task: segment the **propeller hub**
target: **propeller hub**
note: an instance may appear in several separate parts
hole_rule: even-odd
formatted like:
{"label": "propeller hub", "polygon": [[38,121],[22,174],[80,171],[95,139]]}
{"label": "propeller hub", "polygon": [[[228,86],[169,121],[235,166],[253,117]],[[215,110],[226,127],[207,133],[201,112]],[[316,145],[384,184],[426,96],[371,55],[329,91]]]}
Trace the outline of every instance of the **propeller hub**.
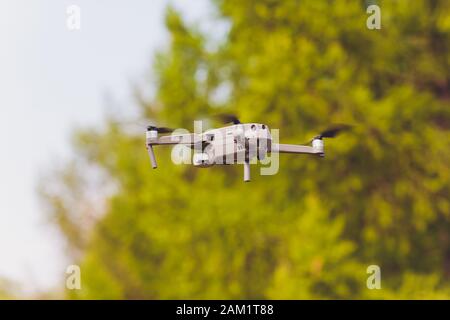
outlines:
{"label": "propeller hub", "polygon": [[314,138],[312,142],[312,146],[315,151],[322,152],[324,151],[324,143],[322,139],[322,138],[318,137],[320,138]]}
{"label": "propeller hub", "polygon": [[156,128],[154,127],[149,126],[147,129],[146,136],[147,139],[156,139],[158,136],[158,132]]}

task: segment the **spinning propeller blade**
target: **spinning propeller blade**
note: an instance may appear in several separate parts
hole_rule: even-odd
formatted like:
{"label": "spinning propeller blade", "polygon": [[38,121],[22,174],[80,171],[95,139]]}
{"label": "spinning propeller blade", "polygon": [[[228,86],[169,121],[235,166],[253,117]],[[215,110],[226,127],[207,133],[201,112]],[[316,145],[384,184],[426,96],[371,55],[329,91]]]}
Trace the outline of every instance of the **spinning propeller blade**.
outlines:
{"label": "spinning propeller blade", "polygon": [[148,126],[147,129],[149,131],[157,131],[159,133],[170,133],[174,131],[175,130],[170,128],[164,127]]}
{"label": "spinning propeller blade", "polygon": [[120,121],[112,120],[112,124],[113,123],[122,127],[127,128],[132,128],[139,129],[139,133],[141,130],[145,130],[146,127],[148,132],[149,131],[156,131],[161,134],[168,133],[170,133],[174,131],[174,129],[165,127],[159,127],[151,125],[145,124],[144,121],[133,120],[127,121]]}
{"label": "spinning propeller blade", "polygon": [[338,124],[340,125],[336,125],[325,130],[314,138],[314,139],[333,138],[335,137],[342,132],[350,130],[352,127],[351,125],[343,124]]}
{"label": "spinning propeller blade", "polygon": [[317,139],[321,140],[324,138],[333,138],[345,131],[350,131],[353,127],[353,126],[345,124],[337,124],[325,130],[318,135],[317,135],[312,139],[306,143],[304,144],[310,144],[313,140]]}
{"label": "spinning propeller blade", "polygon": [[228,123],[239,124],[241,123],[236,115],[230,114],[219,114],[215,116],[224,123]]}

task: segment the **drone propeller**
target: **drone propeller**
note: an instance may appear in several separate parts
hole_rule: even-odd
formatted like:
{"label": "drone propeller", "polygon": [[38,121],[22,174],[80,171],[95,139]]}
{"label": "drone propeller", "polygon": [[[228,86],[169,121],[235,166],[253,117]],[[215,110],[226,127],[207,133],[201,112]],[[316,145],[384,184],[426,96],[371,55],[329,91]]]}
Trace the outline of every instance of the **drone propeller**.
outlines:
{"label": "drone propeller", "polygon": [[318,135],[314,137],[314,139],[333,138],[335,137],[342,132],[350,130],[352,127],[351,125],[343,124],[338,124],[340,125],[336,125],[325,130],[321,133]]}
{"label": "drone propeller", "polygon": [[315,140],[321,140],[324,138],[333,138],[345,131],[348,131],[352,129],[352,125],[343,124],[339,124],[331,127],[325,130],[318,135],[317,135],[306,143],[304,144],[309,144]]}
{"label": "drone propeller", "polygon": [[167,133],[171,133],[175,130],[170,128],[164,127],[159,127],[151,125],[144,123],[144,121],[137,120],[123,121],[119,121],[113,120],[112,123],[127,128],[132,128],[139,129],[139,133],[141,130],[145,130],[146,127],[148,132],[149,131],[156,131],[161,134]]}
{"label": "drone propeller", "polygon": [[224,123],[230,123],[237,124],[241,124],[241,123],[236,115],[230,114],[219,114],[215,116]]}
{"label": "drone propeller", "polygon": [[162,134],[166,133],[170,133],[174,131],[175,130],[170,128],[164,127],[148,126],[147,129],[149,131],[157,131],[158,133],[162,133]]}

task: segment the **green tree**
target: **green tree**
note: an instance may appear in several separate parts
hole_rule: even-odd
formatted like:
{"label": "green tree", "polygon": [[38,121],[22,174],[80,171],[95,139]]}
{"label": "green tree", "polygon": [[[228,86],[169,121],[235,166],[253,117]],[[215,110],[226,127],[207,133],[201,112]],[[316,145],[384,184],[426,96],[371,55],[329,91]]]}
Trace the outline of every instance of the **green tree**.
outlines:
{"label": "green tree", "polygon": [[[450,254],[450,169],[450,112],[450,3],[446,1],[377,1],[382,11],[382,30],[366,29],[366,1],[215,0],[222,28],[224,23],[229,29],[218,46],[214,35],[187,25],[175,10],[168,8],[166,22],[170,35],[170,47],[156,56],[156,95],[148,101],[138,95],[142,117],[154,122],[193,130],[192,121],[206,115],[226,111],[238,112],[243,121],[257,121],[280,129],[281,140],[288,142],[303,142],[331,123],[341,122],[355,124],[355,130],[343,138],[327,142],[326,159],[282,156],[279,174],[272,176],[254,176],[252,183],[243,184],[241,168],[216,166],[205,170],[171,164],[169,150],[157,149],[160,168],[151,170],[141,135],[130,134],[110,118],[106,130],[81,130],[76,136],[77,161],[45,183],[41,191],[83,269],[83,290],[72,297],[94,298],[449,298]],[[93,201],[82,190],[93,178],[85,169],[103,173],[109,183],[100,185],[99,190],[104,204],[92,223],[81,223],[93,206],[79,206]],[[382,291],[371,291],[366,288],[366,267],[371,264],[380,265],[382,272]],[[105,185],[113,185],[112,192],[104,192]]]}

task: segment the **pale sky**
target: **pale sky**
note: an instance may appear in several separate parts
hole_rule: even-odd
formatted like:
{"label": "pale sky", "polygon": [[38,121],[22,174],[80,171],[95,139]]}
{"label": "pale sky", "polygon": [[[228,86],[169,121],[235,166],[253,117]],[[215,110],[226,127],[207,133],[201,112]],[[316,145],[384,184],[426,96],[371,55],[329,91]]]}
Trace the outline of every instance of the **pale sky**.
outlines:
{"label": "pale sky", "polygon": [[[164,9],[171,2],[192,22],[212,17],[211,8],[208,0],[74,0],[70,1],[38,0],[0,0],[0,194],[0,278],[8,278],[19,282],[25,291],[44,290],[59,286],[67,264],[63,257],[61,241],[47,225],[43,209],[38,200],[36,188],[40,174],[55,163],[71,157],[70,134],[76,126],[101,125],[105,109],[104,97],[106,92],[120,103],[122,113],[135,111],[130,95],[131,83],[140,82],[148,76],[154,52],[167,44],[167,33],[164,28]],[[81,30],[69,31],[66,25],[66,8],[72,4],[81,8]]]}

